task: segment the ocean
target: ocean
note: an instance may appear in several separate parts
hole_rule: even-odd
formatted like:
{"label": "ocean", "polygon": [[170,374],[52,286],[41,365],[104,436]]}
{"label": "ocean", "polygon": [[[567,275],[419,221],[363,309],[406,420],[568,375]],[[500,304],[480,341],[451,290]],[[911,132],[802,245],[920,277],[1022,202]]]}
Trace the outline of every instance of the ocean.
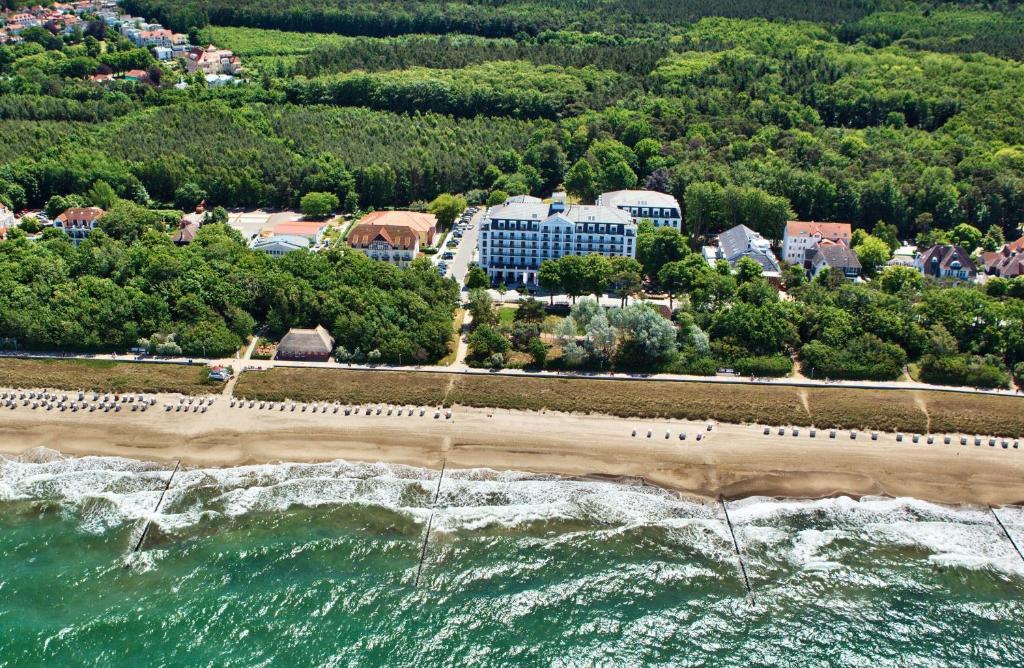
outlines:
{"label": "ocean", "polygon": [[[1024,665],[1024,564],[987,508],[941,506],[910,499],[869,498],[792,501],[751,498],[727,503],[752,595],[748,593],[722,506],[692,501],[650,486],[479,470],[439,472],[384,464],[273,465],[177,471],[157,513],[153,514],[171,472],[165,467],[118,458],[42,459],[34,463],[0,459],[0,666],[74,665],[253,666],[1012,666]],[[1024,510],[1007,507],[996,512],[1019,544],[1024,545]],[[150,518],[141,550],[132,552]]]}

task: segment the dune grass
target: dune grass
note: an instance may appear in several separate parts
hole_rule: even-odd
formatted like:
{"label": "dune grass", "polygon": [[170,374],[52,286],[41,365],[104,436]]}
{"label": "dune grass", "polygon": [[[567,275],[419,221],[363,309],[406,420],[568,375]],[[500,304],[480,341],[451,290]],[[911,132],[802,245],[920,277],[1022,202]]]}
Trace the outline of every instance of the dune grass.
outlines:
{"label": "dune grass", "polygon": [[429,405],[438,404],[534,411],[586,412],[624,417],[711,420],[733,423],[747,423],[926,433],[952,433],[958,432],[1024,437],[1024,399],[929,391],[853,389],[840,387],[814,388],[716,383],[514,377],[497,375],[362,371],[277,368],[267,372],[243,374],[236,388],[236,395],[260,399],[337,400],[351,403],[370,402]]}
{"label": "dune grass", "polygon": [[88,390],[110,392],[170,392],[186,394],[203,394],[219,390],[222,384],[209,381],[207,367],[175,364],[134,363],[107,360],[22,359],[5,358],[0,361],[0,387],[47,388],[70,390]]}

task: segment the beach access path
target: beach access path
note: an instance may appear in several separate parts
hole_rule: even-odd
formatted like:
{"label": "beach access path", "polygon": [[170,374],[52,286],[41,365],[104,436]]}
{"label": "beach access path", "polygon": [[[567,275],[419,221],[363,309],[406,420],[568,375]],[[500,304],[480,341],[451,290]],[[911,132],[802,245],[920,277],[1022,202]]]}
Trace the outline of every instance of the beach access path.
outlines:
{"label": "beach access path", "polygon": [[795,387],[838,387],[854,389],[895,390],[923,390],[987,395],[1024,397],[1018,389],[988,389],[928,384],[905,379],[893,381],[862,381],[820,380],[797,376],[777,378],[748,377],[726,374],[711,376],[699,376],[675,374],[652,374],[617,372],[574,372],[530,371],[519,369],[494,370],[469,367],[465,362],[466,349],[465,324],[459,339],[459,348],[453,364],[447,366],[415,365],[394,366],[339,363],[332,360],[327,362],[314,362],[246,359],[241,352],[231,358],[160,358],[149,356],[106,354],[85,354],[1,351],[0,358],[108,360],[133,363],[211,365],[232,366],[237,374],[246,371],[258,371],[281,367],[357,370],[370,372],[455,373],[537,378],[573,378],[616,381],[635,381],[690,382]]}

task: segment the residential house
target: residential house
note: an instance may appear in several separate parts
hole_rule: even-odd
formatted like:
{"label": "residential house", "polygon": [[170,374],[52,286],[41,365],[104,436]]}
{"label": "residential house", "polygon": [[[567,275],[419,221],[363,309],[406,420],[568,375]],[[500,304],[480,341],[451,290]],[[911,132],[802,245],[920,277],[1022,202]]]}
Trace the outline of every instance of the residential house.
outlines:
{"label": "residential house", "polygon": [[274,257],[280,257],[292,252],[299,251],[309,251],[310,247],[310,241],[304,237],[296,236],[290,236],[270,235],[272,236],[257,238],[250,246],[251,249],[263,252]]}
{"label": "residential house", "polygon": [[363,252],[371,258],[405,268],[418,256],[420,247],[420,238],[418,232],[410,227],[397,225],[385,225],[370,223],[358,223],[349,234],[347,241],[352,248]]}
{"label": "residential house", "polygon": [[126,71],[124,77],[124,81],[132,81],[138,83],[149,83],[150,79],[149,75],[145,70],[137,69]]}
{"label": "residential house", "polygon": [[163,46],[154,46],[151,50],[155,58],[161,61],[170,61],[173,57],[173,50],[171,47]]}
{"label": "residential house", "polygon": [[860,274],[862,267],[855,253],[846,244],[824,240],[813,249],[810,261],[811,265],[810,270],[812,277],[816,277],[823,269],[829,268],[839,271],[849,280],[856,279]]}
{"label": "residential house", "polygon": [[704,257],[713,266],[719,259],[728,261],[731,266],[735,266],[738,261],[744,257],[750,258],[762,266],[763,271],[766,276],[780,276],[781,268],[771,249],[771,243],[759,233],[744,225],[738,225],[718,235],[718,247],[705,246],[703,250]]}
{"label": "residential house", "polygon": [[55,226],[63,229],[76,246],[96,227],[98,220],[106,213],[103,209],[96,207],[74,207],[66,210],[55,219]]}
{"label": "residential house", "polygon": [[917,253],[917,248],[913,245],[904,245],[894,251],[891,259],[886,262],[886,266],[901,266],[913,268]]}
{"label": "residential house", "polygon": [[431,214],[400,210],[395,211],[375,211],[363,217],[358,224],[362,225],[367,224],[404,227],[415,231],[419,238],[420,247],[433,246],[438,239],[439,233],[436,217]]}
{"label": "residential house", "polygon": [[977,275],[976,267],[968,252],[960,246],[940,244],[918,253],[915,259],[914,267],[924,275],[936,278],[951,278],[965,280],[973,280]]}
{"label": "residential house", "polygon": [[325,232],[328,226],[325,222],[290,221],[277,225],[274,229],[273,234],[280,236],[297,236],[307,238],[312,246],[320,245],[323,241]]}
{"label": "residential house", "polygon": [[276,350],[275,359],[281,360],[325,362],[329,360],[334,350],[334,339],[324,327],[319,325],[314,329],[304,329],[292,328],[279,343]]}
{"label": "residential house", "polygon": [[646,190],[620,190],[603,193],[597,198],[597,205],[621,209],[629,213],[634,222],[646,219],[651,221],[657,227],[671,227],[680,231],[682,226],[681,209],[679,204],[675,197],[664,193]]}
{"label": "residential house", "polygon": [[241,74],[243,70],[240,59],[229,50],[219,49],[211,44],[207,48],[195,47],[188,51],[187,73],[191,74],[197,72],[209,75],[218,75],[222,74],[235,76]]}
{"label": "residential house", "polygon": [[990,275],[1009,279],[1024,275],[1024,236],[1014,241],[1006,244],[998,251],[982,253],[979,259],[985,272]]}
{"label": "residential house", "polygon": [[15,222],[15,218],[13,212],[5,207],[3,204],[0,204],[0,226],[7,227],[13,226]]}
{"label": "residential house", "polygon": [[537,286],[537,275],[542,261],[572,255],[599,254],[610,257],[615,256],[636,257],[636,225],[629,211],[603,205],[569,205],[564,198],[554,198],[550,204],[540,203],[507,204],[490,209],[482,221],[478,240],[479,262],[492,281],[509,285]]}
{"label": "residential house", "polygon": [[807,270],[811,268],[811,256],[807,254],[825,240],[850,247],[852,232],[850,224],[807,221],[789,221],[786,226],[783,241],[783,251],[782,260],[791,265],[803,265]]}

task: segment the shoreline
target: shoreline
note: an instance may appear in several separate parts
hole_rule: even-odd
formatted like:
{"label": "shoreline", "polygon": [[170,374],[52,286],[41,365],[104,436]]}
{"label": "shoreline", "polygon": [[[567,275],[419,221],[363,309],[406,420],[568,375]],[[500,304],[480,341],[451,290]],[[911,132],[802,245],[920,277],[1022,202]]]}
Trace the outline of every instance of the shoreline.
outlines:
{"label": "shoreline", "polygon": [[290,462],[309,463],[337,460],[399,464],[425,468],[513,470],[571,478],[637,481],[704,499],[749,497],[806,498],[873,495],[914,498],[945,504],[1015,505],[1024,502],[1024,451],[987,443],[960,445],[958,433],[947,446],[938,434],[933,444],[913,443],[908,434],[900,444],[892,433],[880,433],[877,442],[865,431],[852,440],[848,431],[837,431],[834,440],[824,428],[812,439],[807,428],[763,435],[763,426],[666,419],[648,419],[454,406],[449,420],[432,407],[388,415],[344,414],[344,404],[337,413],[309,412],[230,407],[226,398],[217,397],[206,413],[165,412],[164,403],[177,404],[180,395],[155,395],[158,403],[145,412],[61,412],[27,408],[5,409],[0,428],[0,454],[15,457],[41,446],[68,456],[115,456],[195,467],[223,467]]}

